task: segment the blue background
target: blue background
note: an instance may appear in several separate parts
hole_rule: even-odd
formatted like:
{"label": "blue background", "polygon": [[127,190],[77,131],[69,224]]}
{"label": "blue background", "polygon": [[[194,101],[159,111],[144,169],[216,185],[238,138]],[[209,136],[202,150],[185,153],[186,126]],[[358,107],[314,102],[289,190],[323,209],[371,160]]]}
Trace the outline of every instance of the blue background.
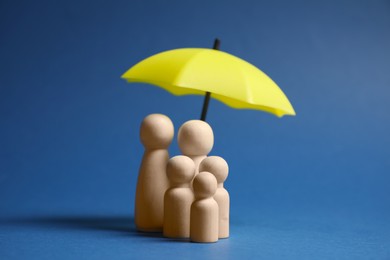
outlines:
{"label": "blue background", "polygon": [[[390,70],[390,1],[202,1],[2,1],[0,8],[0,259],[95,259],[164,258],[285,259],[390,259]],[[224,157],[230,165],[230,174],[226,184],[231,196],[231,238],[212,244],[198,244],[168,240],[158,235],[146,235],[135,232],[133,221],[134,197],[137,173],[143,150],[138,138],[139,125],[143,117],[151,113],[164,113],[173,119],[176,130],[185,121],[199,117],[203,99],[198,96],[176,97],[159,88],[140,84],[131,85],[120,79],[121,74],[140,60],[161,51],[184,47],[211,47],[216,36],[222,40],[221,49],[244,59],[260,68],[276,81],[289,98],[297,113],[296,117],[278,118],[260,111],[234,110],[214,100],[210,103],[208,121],[215,132],[215,144],[212,154]],[[176,141],[170,147],[171,156],[179,153]]]}

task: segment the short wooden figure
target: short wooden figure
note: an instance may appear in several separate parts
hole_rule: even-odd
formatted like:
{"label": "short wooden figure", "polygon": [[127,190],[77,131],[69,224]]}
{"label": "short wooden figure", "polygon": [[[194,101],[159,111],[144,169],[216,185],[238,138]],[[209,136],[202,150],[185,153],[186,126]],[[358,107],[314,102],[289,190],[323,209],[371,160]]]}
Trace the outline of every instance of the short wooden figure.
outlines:
{"label": "short wooden figure", "polygon": [[214,142],[214,138],[213,131],[209,124],[203,121],[199,120],[191,120],[184,123],[180,128],[178,132],[178,144],[182,154],[187,156],[194,160],[196,169],[195,175],[199,172],[198,170],[199,164],[208,154],[212,149]]}
{"label": "short wooden figure", "polygon": [[168,148],[172,141],[174,134],[174,127],[171,121],[167,116],[160,114],[151,114],[146,117],[141,124],[140,135],[141,141],[145,148],[144,154],[140,168],[139,173],[136,191],[135,210],[135,223],[138,230],[148,232],[153,232],[162,231],[163,225],[163,202],[164,194],[169,185],[166,173],[166,167],[169,157]]}
{"label": "short wooden figure", "polygon": [[219,208],[219,238],[229,238],[229,231],[230,199],[228,191],[224,187],[224,182],[227,178],[229,169],[226,161],[222,157],[216,156],[209,156],[202,161],[199,167],[200,172],[206,171],[211,173],[215,176],[217,180],[218,186],[217,190],[214,196],[214,198],[218,204]]}
{"label": "short wooden figure", "polygon": [[191,241],[205,243],[210,242],[214,242],[218,241],[218,217],[219,211],[217,202],[213,198],[217,188],[217,181],[214,175],[208,172],[200,172],[194,179],[193,184],[193,188],[195,197],[195,201],[192,203],[191,209],[190,226],[190,237]]}
{"label": "short wooden figure", "polygon": [[195,165],[192,159],[186,156],[180,155],[172,158],[168,161],[167,168],[167,175],[170,182],[170,188],[165,192],[164,201],[164,211],[163,234],[165,237],[178,238],[189,238],[190,234],[190,213],[191,205],[194,200],[194,195],[190,185],[195,173]]}

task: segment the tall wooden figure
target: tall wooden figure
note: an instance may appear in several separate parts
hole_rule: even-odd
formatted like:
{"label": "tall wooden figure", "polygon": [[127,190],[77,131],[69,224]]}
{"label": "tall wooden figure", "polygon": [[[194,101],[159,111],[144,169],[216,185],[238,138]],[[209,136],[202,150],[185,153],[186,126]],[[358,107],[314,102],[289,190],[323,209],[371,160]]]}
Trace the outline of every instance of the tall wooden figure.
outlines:
{"label": "tall wooden figure", "polygon": [[195,200],[192,204],[191,208],[190,225],[190,237],[191,241],[196,242],[200,242],[205,243],[210,242],[214,242],[218,241],[218,216],[219,212],[217,203],[213,197],[216,191],[217,187],[217,181],[213,174],[206,172],[201,172],[194,178],[193,185]]}
{"label": "tall wooden figure", "polygon": [[170,182],[170,188],[165,192],[164,201],[164,211],[163,234],[165,237],[178,238],[189,238],[190,234],[190,210],[194,197],[193,192],[190,185],[195,173],[195,165],[192,159],[186,156],[180,155],[172,158],[168,161],[167,170],[167,175]]}
{"label": "tall wooden figure", "polygon": [[151,114],[144,119],[141,125],[140,134],[140,138],[145,150],[140,168],[139,173],[136,191],[135,210],[135,223],[138,230],[148,232],[155,232],[162,231],[163,225],[163,202],[164,194],[168,187],[168,180],[166,174],[166,167],[169,157],[167,149],[172,141],[174,134],[174,128],[172,122],[167,116],[160,114]]}
{"label": "tall wooden figure", "polygon": [[212,149],[214,142],[214,137],[212,129],[209,124],[203,121],[199,120],[191,120],[184,123],[180,128],[178,132],[178,144],[181,151],[183,155],[190,157],[194,161],[196,169],[195,175],[199,172],[198,168],[200,163],[207,155]]}
{"label": "tall wooden figure", "polygon": [[217,190],[214,196],[214,198],[218,204],[219,208],[219,238],[229,238],[229,231],[230,199],[228,191],[224,187],[224,182],[227,178],[229,169],[226,161],[222,158],[218,156],[211,156],[204,159],[201,163],[199,167],[200,172],[206,171],[212,173],[216,177],[218,185]]}

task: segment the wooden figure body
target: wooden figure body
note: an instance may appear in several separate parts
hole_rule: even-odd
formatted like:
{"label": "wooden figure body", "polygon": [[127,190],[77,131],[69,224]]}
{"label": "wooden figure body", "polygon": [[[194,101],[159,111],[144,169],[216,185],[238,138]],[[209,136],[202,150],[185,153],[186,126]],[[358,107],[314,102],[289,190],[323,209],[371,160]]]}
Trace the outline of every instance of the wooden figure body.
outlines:
{"label": "wooden figure body", "polygon": [[191,208],[190,227],[190,237],[191,241],[196,242],[207,243],[214,242],[218,241],[218,217],[219,211],[217,202],[213,198],[217,188],[217,181],[213,174],[206,172],[201,172],[194,178],[193,185],[195,200],[192,204]]}
{"label": "wooden figure body", "polygon": [[230,199],[228,191],[224,187],[224,182],[227,178],[229,169],[226,161],[222,158],[218,156],[211,156],[204,159],[201,163],[199,167],[199,171],[206,171],[212,173],[216,178],[218,185],[216,192],[214,196],[215,201],[218,203],[219,209],[219,238],[229,238],[229,226],[230,204]]}
{"label": "wooden figure body", "polygon": [[200,163],[207,155],[212,149],[214,142],[214,137],[212,129],[209,124],[203,121],[199,120],[191,120],[184,123],[180,128],[178,132],[178,144],[182,154],[187,156],[193,159],[196,168],[195,175],[199,172],[198,168]]}
{"label": "wooden figure body", "polygon": [[169,157],[167,149],[172,141],[174,134],[174,128],[172,122],[167,116],[160,114],[151,114],[144,119],[141,125],[140,134],[141,141],[145,148],[145,150],[139,172],[136,191],[135,210],[135,223],[138,230],[148,232],[153,232],[162,231],[163,223],[163,202],[164,194],[168,187],[168,180],[166,174],[166,167]]}
{"label": "wooden figure body", "polygon": [[190,213],[191,205],[194,200],[193,192],[190,185],[195,173],[195,165],[192,159],[186,156],[180,155],[172,158],[168,161],[167,168],[167,174],[170,184],[170,188],[165,192],[164,201],[164,211],[163,234],[165,237],[178,238],[188,238],[190,235]]}

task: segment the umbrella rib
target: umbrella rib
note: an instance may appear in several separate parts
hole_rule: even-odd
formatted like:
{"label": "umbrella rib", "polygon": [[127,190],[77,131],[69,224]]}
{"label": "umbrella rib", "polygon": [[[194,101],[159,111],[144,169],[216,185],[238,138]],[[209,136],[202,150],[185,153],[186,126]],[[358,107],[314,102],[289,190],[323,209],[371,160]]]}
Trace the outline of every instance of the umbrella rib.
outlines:
{"label": "umbrella rib", "polygon": [[185,63],[178,73],[174,80],[173,85],[184,87],[190,88],[192,87],[185,86],[181,84],[179,84],[181,78],[183,78],[184,71],[186,71],[186,67],[187,67],[191,66],[189,65],[195,62],[194,61],[196,58],[196,56],[199,56],[201,52],[196,52],[198,53],[194,53],[192,57],[186,62]]}
{"label": "umbrella rib", "polygon": [[[245,87],[245,95],[246,93],[245,102],[246,102],[252,105],[253,104],[252,93],[250,89],[250,88]],[[242,67],[238,66],[237,65],[238,69],[239,67],[240,73],[242,77],[245,81],[245,85],[248,86],[249,86],[249,81],[245,72]]]}

